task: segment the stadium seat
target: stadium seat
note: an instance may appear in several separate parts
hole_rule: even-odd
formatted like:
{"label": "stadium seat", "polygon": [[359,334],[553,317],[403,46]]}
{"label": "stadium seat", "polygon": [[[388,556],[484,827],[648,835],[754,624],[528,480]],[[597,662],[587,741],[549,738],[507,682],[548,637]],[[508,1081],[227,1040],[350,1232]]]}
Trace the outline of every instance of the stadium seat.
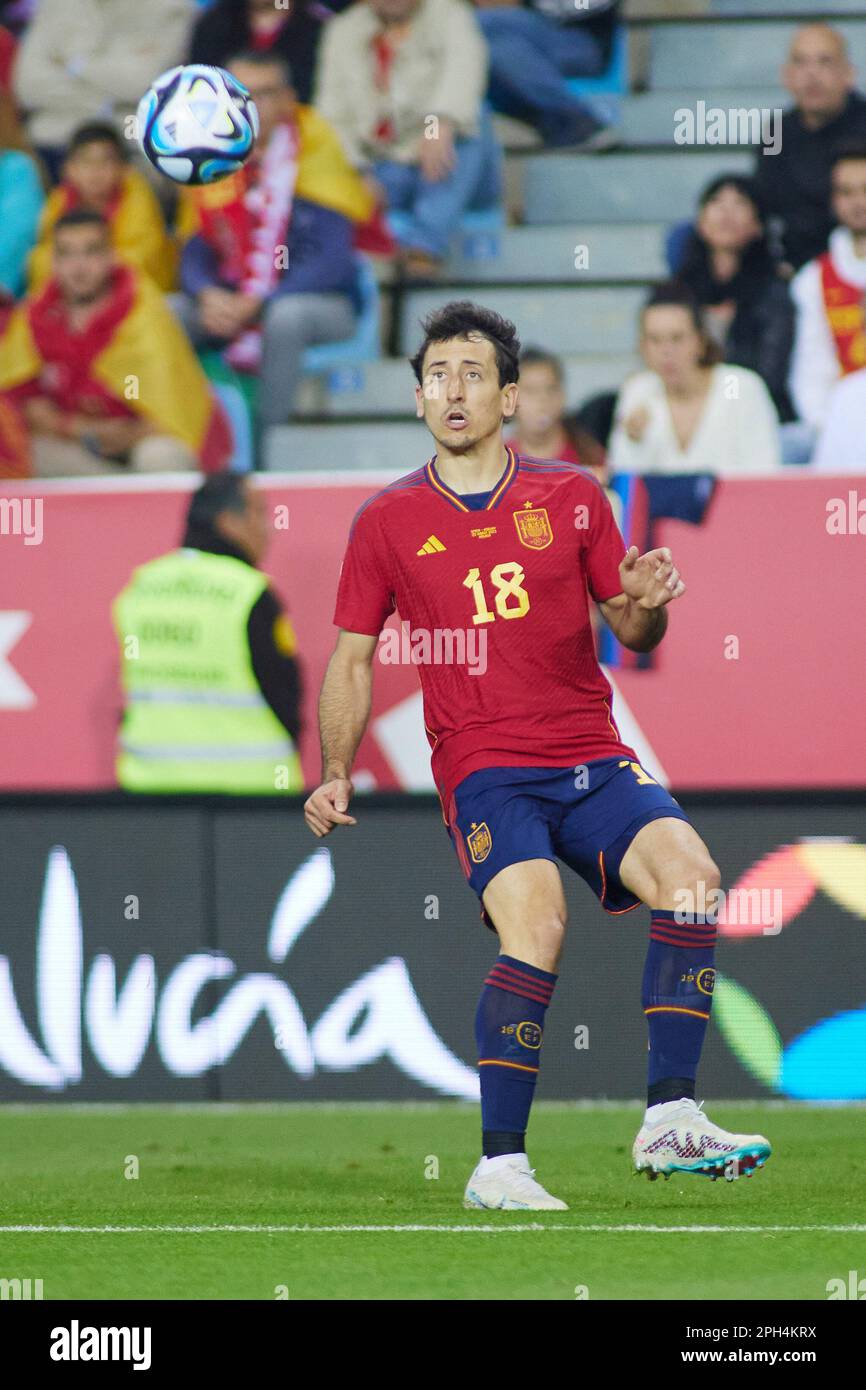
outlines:
{"label": "stadium seat", "polygon": [[319,373],[347,364],[375,360],[381,353],[381,320],[379,288],[370,263],[365,257],[359,256],[359,285],[361,297],[361,308],[354,334],[346,340],[311,346],[305,352],[303,362],[304,372]]}
{"label": "stadium seat", "polygon": [[[462,259],[482,263],[491,261],[499,255],[502,236],[506,226],[504,209],[500,206],[466,211],[460,221],[455,241]],[[397,241],[407,241],[410,225],[410,215],[398,209],[387,212],[386,221],[390,231]]]}
{"label": "stadium seat", "polygon": [[620,24],[614,32],[609,63],[605,71],[594,77],[575,77],[568,80],[568,88],[587,105],[596,119],[607,125],[619,126],[621,116],[622,100],[629,87],[628,33],[626,26]]}

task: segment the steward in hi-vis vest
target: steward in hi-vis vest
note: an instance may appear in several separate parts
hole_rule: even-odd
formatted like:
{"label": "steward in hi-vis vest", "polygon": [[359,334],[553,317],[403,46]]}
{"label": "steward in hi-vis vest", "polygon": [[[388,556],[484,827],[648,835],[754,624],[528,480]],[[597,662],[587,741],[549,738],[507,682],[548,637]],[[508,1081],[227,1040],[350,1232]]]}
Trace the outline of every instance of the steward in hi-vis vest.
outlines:
{"label": "steward in hi-vis vest", "polygon": [[303,782],[296,744],[299,731],[300,680],[291,625],[257,565],[267,545],[264,499],[241,475],[223,474],[209,478],[192,499],[183,547],[140,566],[114,602],[113,617],[120,645],[125,705],[117,763],[118,781],[123,788],[140,793],[203,792],[245,794],[270,794],[301,791]]}

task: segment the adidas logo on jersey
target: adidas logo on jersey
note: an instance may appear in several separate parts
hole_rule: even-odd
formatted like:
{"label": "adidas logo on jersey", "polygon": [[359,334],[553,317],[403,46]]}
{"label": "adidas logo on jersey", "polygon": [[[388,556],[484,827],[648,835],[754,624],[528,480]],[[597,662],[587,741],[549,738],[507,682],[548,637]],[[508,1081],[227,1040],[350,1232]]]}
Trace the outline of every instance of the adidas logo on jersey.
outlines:
{"label": "adidas logo on jersey", "polygon": [[447,549],[445,546],[435,535],[431,535],[416,553],[418,556],[443,552]]}

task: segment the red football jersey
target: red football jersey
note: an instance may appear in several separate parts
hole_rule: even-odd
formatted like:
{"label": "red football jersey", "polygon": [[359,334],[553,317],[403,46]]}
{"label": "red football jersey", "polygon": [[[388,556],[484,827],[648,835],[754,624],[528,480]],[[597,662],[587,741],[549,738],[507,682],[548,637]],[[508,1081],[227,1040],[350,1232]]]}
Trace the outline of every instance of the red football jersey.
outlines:
{"label": "red football jersey", "polygon": [[[594,758],[637,755],[621,740],[611,712],[612,691],[597,662],[587,592],[601,602],[622,592],[618,566],[626,550],[603,489],[588,471],[568,463],[520,457],[508,447],[508,465],[483,511],[471,510],[438,476],[434,460],[370,498],[355,517],[341,573],[334,620],[341,629],[380,637],[381,660],[410,660],[418,663],[434,777],[445,809],[459,781],[478,769],[503,766],[572,767]],[[402,632],[380,631],[395,608],[401,620]]]}

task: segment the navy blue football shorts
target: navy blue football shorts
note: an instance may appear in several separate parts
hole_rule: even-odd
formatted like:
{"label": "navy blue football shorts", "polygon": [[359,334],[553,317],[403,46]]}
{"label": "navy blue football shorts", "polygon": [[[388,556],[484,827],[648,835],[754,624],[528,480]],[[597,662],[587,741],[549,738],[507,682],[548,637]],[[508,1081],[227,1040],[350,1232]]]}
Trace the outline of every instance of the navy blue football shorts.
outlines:
{"label": "navy blue football shorts", "polygon": [[[592,760],[576,768],[498,767],[478,770],[461,781],[456,789],[449,831],[467,880],[480,899],[488,883],[506,866],[533,859],[560,860],[586,880],[608,913],[624,913],[641,902],[619,879],[620,864],[634,836],[647,823],[664,816],[689,821],[678,802],[636,762],[619,757]],[[482,916],[487,926],[493,927],[482,905]]]}

